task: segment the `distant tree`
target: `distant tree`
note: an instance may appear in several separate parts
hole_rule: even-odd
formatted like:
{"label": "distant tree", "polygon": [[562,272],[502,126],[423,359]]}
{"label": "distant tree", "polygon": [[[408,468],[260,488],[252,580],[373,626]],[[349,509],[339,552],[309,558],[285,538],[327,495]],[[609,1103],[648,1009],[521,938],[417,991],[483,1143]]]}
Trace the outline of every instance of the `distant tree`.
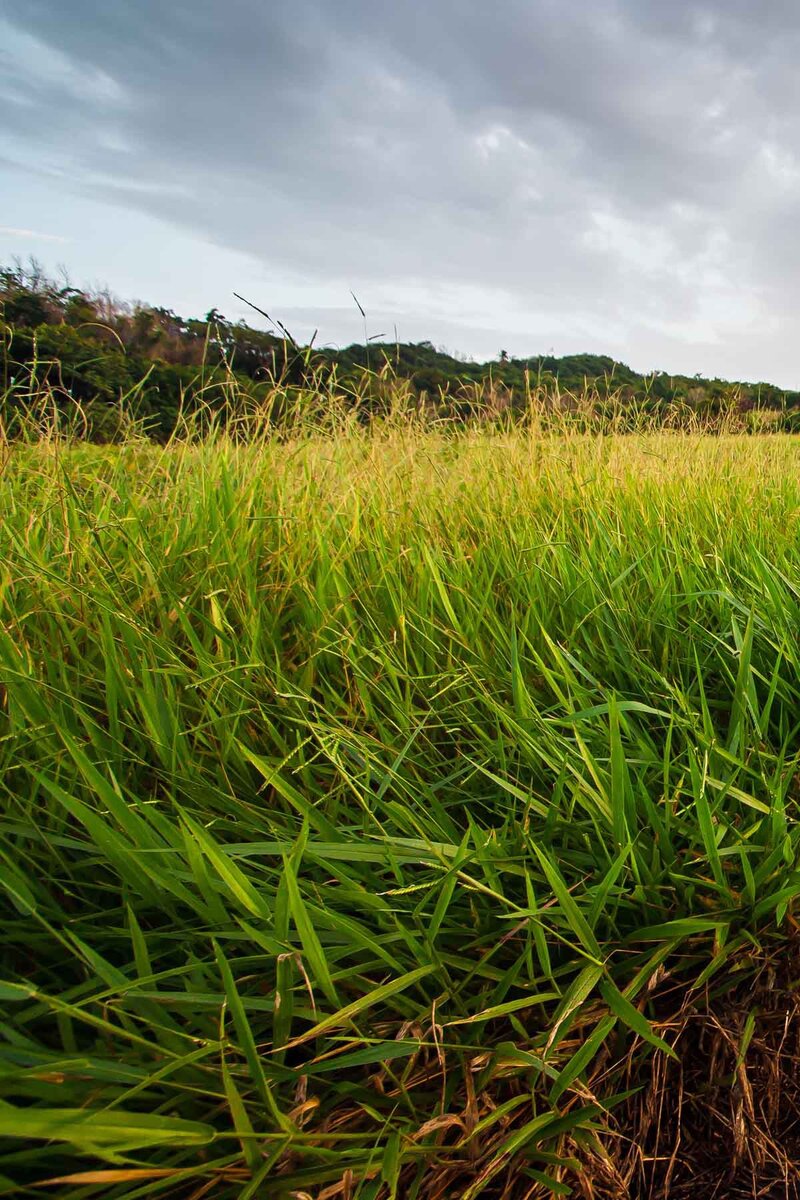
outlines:
{"label": "distant tree", "polygon": [[65,323],[76,327],[81,325],[98,321],[99,315],[94,304],[87,295],[74,289],[70,289],[71,294],[64,298],[63,309],[63,319]]}
{"label": "distant tree", "polygon": [[0,314],[9,325],[19,325],[29,327],[34,327],[47,323],[50,313],[50,309],[45,298],[34,293],[8,288],[0,298]]}
{"label": "distant tree", "polygon": [[[299,347],[289,338],[229,320],[215,307],[202,319],[185,319],[169,309],[142,304],[124,305],[107,291],[76,289],[66,276],[53,282],[35,260],[0,268],[0,378],[10,383],[0,416],[24,394],[25,379],[46,380],[58,405],[91,405],[92,437],[110,441],[118,435],[119,399],[135,395],[138,412],[148,419],[152,437],[167,438],[180,413],[207,402],[225,412],[234,393],[252,402],[273,401],[273,380],[280,380],[284,389],[311,387],[324,403],[325,381],[335,379],[341,394],[353,396],[361,414],[382,412],[398,398],[392,377],[407,382],[406,396],[428,411],[470,420],[480,413],[523,412],[529,382],[546,389],[557,386],[566,403],[588,391],[603,401],[612,394],[622,404],[644,404],[665,415],[676,402],[690,403],[703,414],[726,408],[772,410],[788,429],[800,424],[800,392],[788,393],[766,384],[740,384],[654,372],[646,377],[606,355],[585,354],[513,358],[503,348],[492,362],[479,363],[451,354],[429,341],[372,343],[370,361],[364,343],[343,347]],[[239,387],[230,389],[231,374]]]}

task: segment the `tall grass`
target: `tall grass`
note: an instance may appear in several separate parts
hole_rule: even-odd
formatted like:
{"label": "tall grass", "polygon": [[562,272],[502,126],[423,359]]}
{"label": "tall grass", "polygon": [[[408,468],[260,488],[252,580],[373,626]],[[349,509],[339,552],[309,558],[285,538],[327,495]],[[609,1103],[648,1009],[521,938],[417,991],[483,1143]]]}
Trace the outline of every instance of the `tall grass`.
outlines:
{"label": "tall grass", "polygon": [[716,1139],[731,1180],[791,1181],[796,923],[800,698],[800,453],[794,439],[656,434],[627,437],[538,436],[537,429],[434,429],[411,422],[363,427],[353,420],[335,436],[300,433],[247,446],[228,436],[155,448],[135,439],[116,447],[7,444],[0,483],[0,901],[3,923],[0,1040],[0,1172],[6,1192],[69,1197],[436,1197],[681,1194],[707,1147],[687,1146],[685,1129]]}
{"label": "tall grass", "polygon": [[384,350],[382,365],[348,371],[312,360],[311,349],[284,342],[284,358],[257,383],[236,373],[234,360],[224,357],[222,363],[203,362],[194,378],[182,385],[176,411],[151,385],[150,372],[111,403],[104,392],[81,401],[64,380],[61,362],[39,355],[34,335],[33,358],[0,384],[0,443],[85,440],[103,444],[152,438],[155,442],[205,440],[221,436],[250,443],[267,438],[303,439],[311,432],[339,435],[348,428],[379,422],[382,427],[458,429],[489,424],[498,429],[520,429],[542,436],[609,435],[668,431],[701,434],[794,432],[799,419],[796,409],[770,407],[743,394],[739,385],[731,385],[723,395],[701,401],[659,398],[647,388],[640,396],[608,379],[585,380],[582,389],[568,390],[556,380],[542,381],[526,371],[524,388],[513,391],[489,375],[481,381],[451,381],[434,392],[418,391],[411,379],[400,376]]}

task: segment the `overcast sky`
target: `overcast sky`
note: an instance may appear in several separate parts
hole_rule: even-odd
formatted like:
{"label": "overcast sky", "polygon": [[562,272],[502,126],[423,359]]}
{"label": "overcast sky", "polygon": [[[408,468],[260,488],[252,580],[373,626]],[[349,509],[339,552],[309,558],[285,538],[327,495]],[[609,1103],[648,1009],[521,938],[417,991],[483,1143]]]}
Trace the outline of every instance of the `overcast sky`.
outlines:
{"label": "overcast sky", "polygon": [[431,341],[468,355],[605,352],[636,366],[800,385],[800,8],[794,0],[495,0],[104,0],[0,0],[0,262],[32,253],[51,269],[63,262],[77,284],[108,284],[121,298],[140,298],[198,316],[214,305],[233,319],[247,314],[231,291],[249,295],[301,337],[339,345],[364,338],[351,288],[367,310],[368,334]]}

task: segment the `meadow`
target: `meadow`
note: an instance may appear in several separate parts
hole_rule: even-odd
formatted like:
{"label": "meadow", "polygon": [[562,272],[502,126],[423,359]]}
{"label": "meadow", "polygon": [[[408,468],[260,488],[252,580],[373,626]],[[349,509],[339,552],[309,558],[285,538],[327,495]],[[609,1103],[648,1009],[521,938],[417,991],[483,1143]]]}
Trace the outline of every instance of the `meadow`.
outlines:
{"label": "meadow", "polygon": [[420,1200],[573,1196],[796,1195],[800,1154],[798,950],[800,739],[800,444],[793,436],[702,436],[674,431],[622,436],[542,435],[533,429],[427,427],[410,421],[237,442],[220,436],[157,447],[137,438],[108,448],[51,441],[0,447],[0,1193],[24,1196]]}

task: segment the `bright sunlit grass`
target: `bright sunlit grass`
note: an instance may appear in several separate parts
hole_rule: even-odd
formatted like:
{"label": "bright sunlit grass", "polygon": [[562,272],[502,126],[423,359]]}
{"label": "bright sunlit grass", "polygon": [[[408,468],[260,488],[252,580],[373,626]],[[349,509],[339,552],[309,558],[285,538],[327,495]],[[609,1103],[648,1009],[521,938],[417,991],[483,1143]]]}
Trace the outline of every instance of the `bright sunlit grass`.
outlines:
{"label": "bright sunlit grass", "polygon": [[798,1036],[793,1004],[800,685],[800,442],[785,437],[537,437],[529,432],[427,431],[409,426],[237,445],[10,446],[0,480],[0,911],[2,918],[0,1176],[29,1195],[128,1197],[521,1197],[564,1193],[582,1172],[603,1196],[685,1182],[670,1156],[678,1092],[690,1119],[692,1071],[710,1063],[697,1111],[718,1110],[734,1171],[756,1154],[763,1180],[782,1179],[781,1120],[761,1103],[762,1062],[774,1063],[778,1088]]}

